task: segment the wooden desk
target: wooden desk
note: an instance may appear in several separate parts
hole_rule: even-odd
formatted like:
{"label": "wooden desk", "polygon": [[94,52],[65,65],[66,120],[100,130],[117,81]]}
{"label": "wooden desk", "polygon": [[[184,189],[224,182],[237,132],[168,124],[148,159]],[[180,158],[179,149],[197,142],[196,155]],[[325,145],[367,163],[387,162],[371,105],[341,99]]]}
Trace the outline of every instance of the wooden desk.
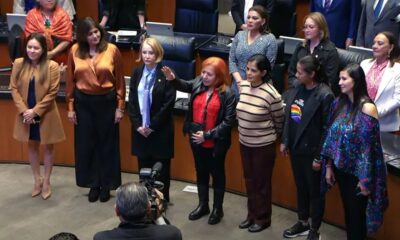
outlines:
{"label": "wooden desk", "polygon": [[[151,21],[174,23],[175,19],[175,0],[146,0],[146,8],[147,20]],[[79,20],[85,17],[89,16],[96,20],[99,16],[98,9],[98,0],[78,0],[75,7],[76,9],[76,15]],[[13,4],[13,0],[0,0],[0,8],[1,10],[0,14],[3,14],[12,12]]]}
{"label": "wooden desk", "polygon": [[[27,145],[16,141],[12,138],[12,134],[16,110],[11,99],[3,99],[0,99],[0,109],[8,114],[3,114],[0,123],[0,144],[3,148],[0,152],[0,162],[18,162],[28,163],[27,158]],[[296,191],[290,163],[289,159],[280,154],[277,148],[277,156],[273,173],[272,188],[273,194],[273,203],[287,208],[296,209]],[[172,161],[171,168],[171,175],[173,179],[191,182],[195,182],[195,171],[193,158],[187,138],[183,136],[182,129],[184,117],[178,114],[174,116],[175,128],[175,157]],[[388,183],[388,187],[390,202],[389,208],[386,212],[384,225],[376,236],[376,239],[397,239],[397,234],[396,227],[400,225],[400,178],[389,173]],[[226,157],[226,167],[227,189],[233,192],[245,194],[245,187],[240,156],[237,127],[232,131],[232,145]],[[73,126],[67,119],[66,104],[58,101],[58,105],[66,134],[67,139],[63,142],[55,145],[55,165],[74,166],[74,157]],[[121,163],[122,171],[136,173],[138,172],[136,157],[131,156],[130,152],[131,140],[131,126],[129,118],[125,116],[120,125]],[[326,195],[326,209],[324,218],[327,222],[343,226],[344,220],[342,206],[339,193],[336,186]]]}

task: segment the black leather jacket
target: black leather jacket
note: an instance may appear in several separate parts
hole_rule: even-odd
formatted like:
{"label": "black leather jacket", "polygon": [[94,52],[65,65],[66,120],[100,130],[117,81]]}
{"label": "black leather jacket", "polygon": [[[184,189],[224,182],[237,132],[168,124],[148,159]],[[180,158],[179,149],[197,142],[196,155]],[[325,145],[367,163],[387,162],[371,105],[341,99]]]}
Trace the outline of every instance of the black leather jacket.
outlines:
{"label": "black leather jacket", "polygon": [[286,145],[291,152],[291,153],[303,155],[311,155],[314,157],[319,158],[320,151],[327,128],[328,123],[327,122],[331,103],[333,102],[334,96],[330,88],[325,84],[321,83],[316,88],[314,92],[307,101],[303,109],[303,116],[297,128],[297,132],[295,136],[291,136],[289,129],[291,106],[299,91],[305,88],[303,84],[299,85],[295,88],[290,89],[285,96],[284,103],[285,101],[285,119],[282,137],[282,143]]}
{"label": "black leather jacket", "polygon": [[[236,100],[234,94],[229,87],[226,87],[225,91],[220,91],[218,95],[220,102],[220,111],[219,109],[216,125],[213,129],[209,130],[204,133],[204,139],[212,139],[215,141],[214,154],[225,154],[229,148],[231,143],[231,131],[236,115]],[[192,121],[193,111],[192,107],[194,98],[199,94],[207,90],[207,87],[202,84],[201,76],[189,81],[182,80],[178,78],[172,81],[172,85],[179,91],[186,92],[191,94],[188,109],[185,120],[183,130],[184,134],[189,133],[189,126]]]}
{"label": "black leather jacket", "polygon": [[300,59],[308,55],[312,55],[313,56],[318,59],[324,71],[327,80],[332,90],[336,96],[340,93],[338,83],[339,79],[338,75],[339,71],[339,58],[337,50],[335,46],[331,41],[327,40],[322,40],[318,46],[316,46],[312,54],[311,54],[309,44],[308,42],[304,43],[299,43],[294,52],[291,59],[288,71],[288,82],[289,88],[298,85],[298,81],[295,76],[297,63]]}

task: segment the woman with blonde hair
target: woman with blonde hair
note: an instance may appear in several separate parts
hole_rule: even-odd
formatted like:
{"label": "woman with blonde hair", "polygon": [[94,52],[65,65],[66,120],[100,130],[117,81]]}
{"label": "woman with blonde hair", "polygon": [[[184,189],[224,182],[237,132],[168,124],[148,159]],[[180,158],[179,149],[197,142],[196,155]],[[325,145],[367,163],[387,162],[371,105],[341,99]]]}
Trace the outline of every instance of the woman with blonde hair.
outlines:
{"label": "woman with blonde hair", "polygon": [[302,58],[310,54],[318,60],[327,79],[328,83],[335,95],[339,95],[338,79],[339,59],[335,44],[329,40],[329,32],[327,23],[324,16],[318,12],[313,12],[304,17],[303,29],[305,41],[298,44],[293,54],[289,65],[288,74],[288,83],[290,88],[295,87],[301,83],[296,79],[297,66],[297,62]]}
{"label": "woman with blonde hair", "polygon": [[231,91],[228,85],[228,69],[223,59],[216,57],[209,57],[202,64],[201,75],[190,81],[181,80],[174,74],[170,68],[164,67],[162,70],[167,78],[177,90],[185,92],[191,93],[189,105],[184,125],[184,133],[189,135],[189,140],[195,161],[198,192],[199,204],[189,215],[189,220],[196,220],[210,213],[208,202],[209,182],[210,174],[213,180],[214,198],[213,209],[209,217],[208,223],[212,225],[220,222],[224,214],[222,208],[225,189],[225,157],[231,142],[231,130],[235,117],[235,107],[236,105],[235,96]]}
{"label": "woman with blonde hair", "polygon": [[165,184],[162,190],[165,200],[170,201],[169,193],[170,181],[170,166],[171,160],[174,156],[174,133],[173,118],[172,114],[175,101],[175,90],[170,82],[166,80],[161,70],[163,66],[161,62],[163,58],[164,51],[159,41],[154,38],[145,38],[141,45],[139,52],[139,59],[144,63],[132,71],[130,82],[129,107],[129,111],[132,127],[132,154],[137,156],[139,169],[144,168],[152,168],[155,163],[162,162],[162,168],[158,180]]}

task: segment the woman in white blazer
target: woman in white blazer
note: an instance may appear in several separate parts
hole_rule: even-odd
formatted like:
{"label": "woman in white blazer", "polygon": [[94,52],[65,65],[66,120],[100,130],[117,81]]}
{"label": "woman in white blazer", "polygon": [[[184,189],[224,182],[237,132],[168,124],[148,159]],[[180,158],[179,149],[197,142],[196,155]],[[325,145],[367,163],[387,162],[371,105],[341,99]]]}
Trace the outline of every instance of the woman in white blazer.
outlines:
{"label": "woman in white blazer", "polygon": [[379,116],[380,130],[383,132],[395,132],[399,131],[400,123],[399,106],[400,108],[400,63],[395,62],[399,55],[399,49],[394,35],[390,32],[381,32],[375,36],[372,48],[373,50],[373,58],[362,61],[361,66],[365,73],[367,82],[368,94],[375,103],[377,107]]}

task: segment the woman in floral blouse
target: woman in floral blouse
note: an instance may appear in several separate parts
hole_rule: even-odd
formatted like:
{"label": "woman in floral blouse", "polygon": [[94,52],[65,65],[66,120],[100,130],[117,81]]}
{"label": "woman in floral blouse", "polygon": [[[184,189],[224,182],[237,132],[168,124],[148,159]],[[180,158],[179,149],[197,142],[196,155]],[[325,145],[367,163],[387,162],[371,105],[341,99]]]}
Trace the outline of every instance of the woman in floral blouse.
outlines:
{"label": "woman in floral blouse", "polygon": [[321,156],[324,160],[323,168],[326,182],[322,181],[324,186],[331,186],[338,181],[345,213],[345,219],[347,235],[347,239],[365,239],[366,235],[377,231],[383,221],[383,214],[388,205],[386,182],[387,174],[380,140],[378,114],[377,108],[368,95],[367,86],[364,72],[358,64],[351,64],[340,72],[339,86],[342,94],[332,103],[329,120],[330,125],[321,152]]}

